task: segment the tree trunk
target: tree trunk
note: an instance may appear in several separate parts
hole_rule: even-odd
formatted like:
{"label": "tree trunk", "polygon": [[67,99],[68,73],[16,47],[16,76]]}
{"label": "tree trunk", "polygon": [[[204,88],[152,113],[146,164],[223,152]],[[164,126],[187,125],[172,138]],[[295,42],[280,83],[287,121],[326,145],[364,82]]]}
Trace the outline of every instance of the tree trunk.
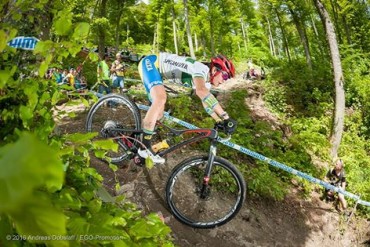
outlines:
{"label": "tree trunk", "polygon": [[335,89],[335,105],[333,123],[332,131],[330,139],[331,143],[331,156],[334,160],[338,155],[338,151],[341,141],[344,125],[345,100],[344,85],[344,81],[342,68],[339,51],[338,44],[334,27],[330,19],[330,17],[326,9],[320,0],[313,0],[323,22],[327,37],[329,45],[331,56],[333,68]]}
{"label": "tree trunk", "polygon": [[[99,26],[98,31],[98,45],[99,55],[102,60],[104,58],[105,50],[105,28],[101,26]],[[106,8],[107,0],[102,0],[100,5],[99,12],[99,17],[102,18],[106,17]]]}
{"label": "tree trunk", "polygon": [[157,31],[156,30],[158,29],[156,28],[155,32],[154,30],[153,43],[152,47],[153,53],[155,53],[156,47],[156,41],[157,43],[156,39],[157,35]]}
{"label": "tree trunk", "polygon": [[333,0],[330,0],[330,2],[333,14],[334,19],[334,23],[337,31],[338,37],[339,44],[340,43],[342,43],[341,31],[339,27],[338,14],[337,5],[337,1],[333,2]]}
{"label": "tree trunk", "polygon": [[345,31],[347,41],[350,46],[352,44],[351,33],[351,29],[348,24],[347,22],[346,15],[343,15],[342,17],[342,21]]}
{"label": "tree trunk", "polygon": [[242,31],[244,44],[246,54],[247,56],[248,49],[247,51],[247,47],[246,32],[245,31],[243,18],[240,19]]}
{"label": "tree trunk", "polygon": [[189,46],[190,54],[190,55],[193,59],[197,58],[195,56],[193,45],[191,32],[189,18],[188,13],[188,9],[187,0],[183,0],[184,8],[185,23],[186,27],[187,34]]}
{"label": "tree trunk", "polygon": [[172,15],[173,31],[174,44],[175,48],[175,53],[178,54],[179,54],[178,48],[177,37],[177,36],[176,19],[174,5],[172,5],[171,11]]}
{"label": "tree trunk", "polygon": [[283,43],[284,49],[286,53],[286,57],[287,56],[289,61],[291,61],[291,57],[289,49],[288,42],[286,36],[284,27],[283,27],[279,12],[278,11],[276,8],[274,9],[278,19],[279,24],[282,34]]}
{"label": "tree trunk", "polygon": [[[40,15],[40,19],[41,21],[40,24],[40,39],[43,40],[49,40],[51,37],[50,33],[52,26],[54,16],[53,13],[47,10],[44,10],[41,17]],[[49,0],[47,4],[45,5],[47,8],[54,3],[52,0]]]}
{"label": "tree trunk", "polygon": [[[120,23],[123,12],[123,6],[119,8],[118,16],[116,22],[117,20],[116,24],[115,33],[115,44],[116,42],[115,47],[117,52],[119,50],[120,40]],[[128,31],[129,31],[127,27],[127,37],[129,36]],[[128,27],[128,24],[127,25]]]}
{"label": "tree trunk", "polygon": [[276,55],[275,46],[272,33],[271,28],[270,22],[269,21],[267,17],[266,16],[267,24],[268,24],[269,38],[270,49],[271,55],[275,57]]}
{"label": "tree trunk", "polygon": [[201,41],[203,49],[203,57],[206,57],[207,56],[206,51],[206,41],[204,33],[201,38]]}
{"label": "tree trunk", "polygon": [[312,15],[310,15],[310,17],[313,29],[316,37],[320,36],[319,35],[316,27],[315,22],[313,19]]}
{"label": "tree trunk", "polygon": [[211,55],[214,56],[215,54],[215,50],[214,35],[214,23],[212,18],[210,18],[210,37],[211,51]]}
{"label": "tree trunk", "polygon": [[197,35],[198,34],[194,33],[195,48],[195,51],[198,51],[199,49],[198,44],[198,40]]}
{"label": "tree trunk", "polygon": [[293,21],[299,34],[301,42],[303,46],[305,52],[306,62],[310,70],[312,70],[312,61],[310,53],[309,44],[308,40],[304,27],[301,22],[302,18],[303,17],[298,16],[296,12],[292,9],[289,9],[293,19]]}

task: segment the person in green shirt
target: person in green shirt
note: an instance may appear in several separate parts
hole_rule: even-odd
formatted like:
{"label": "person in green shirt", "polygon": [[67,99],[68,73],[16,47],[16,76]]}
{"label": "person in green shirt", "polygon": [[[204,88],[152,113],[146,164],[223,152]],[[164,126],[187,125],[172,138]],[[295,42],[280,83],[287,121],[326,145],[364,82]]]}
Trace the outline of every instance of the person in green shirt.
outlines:
{"label": "person in green shirt", "polygon": [[103,94],[105,91],[107,95],[111,93],[110,73],[110,68],[108,64],[109,60],[109,58],[108,54],[105,54],[103,59],[98,63],[97,70],[97,79],[99,84],[98,93]]}

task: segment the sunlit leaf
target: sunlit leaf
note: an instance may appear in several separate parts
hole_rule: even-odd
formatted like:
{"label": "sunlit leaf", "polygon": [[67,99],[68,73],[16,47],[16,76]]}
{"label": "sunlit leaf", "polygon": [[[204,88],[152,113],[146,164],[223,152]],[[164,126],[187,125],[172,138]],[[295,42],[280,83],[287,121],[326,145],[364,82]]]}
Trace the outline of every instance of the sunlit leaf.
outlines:
{"label": "sunlit leaf", "polygon": [[98,197],[100,198],[105,202],[111,202],[111,203],[115,202],[115,200],[104,187],[99,187],[98,191],[97,192]]}
{"label": "sunlit leaf", "polygon": [[152,169],[154,167],[154,163],[152,159],[149,157],[148,156],[145,160],[145,164],[148,169]]}
{"label": "sunlit leaf", "polygon": [[0,88],[3,88],[9,79],[11,75],[11,72],[7,70],[0,70]]}
{"label": "sunlit leaf", "polygon": [[84,22],[80,22],[79,24],[78,22],[74,30],[73,37],[75,39],[82,39],[86,38],[89,32],[90,26],[88,23]]}
{"label": "sunlit leaf", "polygon": [[48,68],[49,64],[47,61],[42,61],[44,62],[41,62],[39,69],[39,77],[42,77],[40,78],[44,77],[45,74]]}
{"label": "sunlit leaf", "polygon": [[88,133],[75,133],[66,135],[66,140],[69,141],[76,143],[85,143],[93,138],[98,134],[94,132],[90,132]]}
{"label": "sunlit leaf", "polygon": [[8,37],[6,33],[2,30],[0,30],[0,52],[2,52],[5,48],[7,45],[7,37]]}
{"label": "sunlit leaf", "polygon": [[24,133],[18,141],[12,144],[9,144],[0,148],[0,207],[0,212],[13,211],[19,210],[25,202],[26,204],[32,195],[34,189],[45,185],[49,190],[54,191],[61,188],[64,178],[63,165],[56,152],[45,144],[37,140],[32,134]]}
{"label": "sunlit leaf", "polygon": [[97,140],[93,142],[93,146],[96,148],[98,148],[108,150],[112,150],[117,152],[118,150],[118,145],[114,140],[110,139],[104,139],[102,140]]}
{"label": "sunlit leaf", "polygon": [[72,14],[69,12],[65,11],[61,11],[59,14],[59,18],[54,22],[54,26],[56,34],[59,35],[67,35],[71,29],[72,27]]}
{"label": "sunlit leaf", "polygon": [[88,208],[90,212],[95,213],[99,212],[101,208],[102,204],[102,201],[97,199],[93,199],[95,200],[91,200],[88,204]]}
{"label": "sunlit leaf", "polygon": [[[27,202],[24,206],[22,211],[17,212],[10,214],[14,220],[16,228],[19,234],[24,235],[37,236],[41,236],[66,235],[66,218],[62,211],[57,210],[46,196],[38,192],[33,199]],[[48,246],[69,246],[68,241],[49,239],[51,240],[47,240]],[[44,242],[39,240],[32,241],[28,240],[31,242]]]}
{"label": "sunlit leaf", "polygon": [[24,123],[25,127],[28,127],[27,122],[29,120],[33,118],[33,110],[28,107],[28,106],[21,105],[19,109],[20,116],[23,121],[23,125]]}
{"label": "sunlit leaf", "polygon": [[109,168],[113,170],[112,171],[116,172],[118,169],[118,167],[117,166],[113,164],[109,164]]}

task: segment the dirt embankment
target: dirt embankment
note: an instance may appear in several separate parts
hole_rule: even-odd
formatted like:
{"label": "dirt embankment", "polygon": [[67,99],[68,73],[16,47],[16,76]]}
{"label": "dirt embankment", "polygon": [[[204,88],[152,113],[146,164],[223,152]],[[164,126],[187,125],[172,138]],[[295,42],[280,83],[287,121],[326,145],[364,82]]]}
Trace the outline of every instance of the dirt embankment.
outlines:
{"label": "dirt embankment", "polygon": [[[241,211],[232,221],[218,228],[207,230],[193,229],[178,222],[170,213],[165,206],[164,199],[164,188],[168,175],[173,167],[189,155],[184,152],[178,151],[168,156],[165,165],[155,167],[148,171],[131,163],[122,167],[116,172],[116,176],[121,186],[121,190],[117,192],[113,191],[115,182],[113,173],[105,163],[96,159],[92,159],[92,164],[105,178],[104,183],[111,192],[115,194],[123,193],[129,199],[136,203],[143,213],[156,212],[163,214],[165,221],[172,229],[172,235],[176,246],[211,246],[215,247],[236,246],[279,246],[283,247],[290,246],[294,247],[341,246],[370,246],[363,242],[370,239],[370,221],[357,218],[355,214],[350,218],[344,217],[336,212],[332,205],[321,201],[317,192],[313,192],[310,199],[302,199],[299,195],[299,188],[294,188],[284,201],[278,202],[266,199],[257,199],[248,197]],[[247,90],[249,97],[245,99],[246,104],[252,111],[253,117],[267,121],[275,127],[286,131],[289,136],[289,129],[281,124],[278,119],[265,108],[262,98],[263,91],[257,86],[251,82],[238,78],[220,87],[226,95],[228,90]],[[60,122],[59,131],[67,133],[84,131],[84,124],[87,110],[82,107],[77,114],[77,118],[73,119],[65,118]],[[75,107],[63,110],[76,111]]]}

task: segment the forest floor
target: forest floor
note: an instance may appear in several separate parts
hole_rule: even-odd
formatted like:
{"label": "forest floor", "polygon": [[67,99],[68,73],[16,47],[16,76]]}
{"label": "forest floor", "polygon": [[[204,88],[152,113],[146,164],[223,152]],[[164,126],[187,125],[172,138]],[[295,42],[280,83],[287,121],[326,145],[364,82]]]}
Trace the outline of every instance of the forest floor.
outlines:
{"label": "forest floor", "polygon": [[[171,227],[173,240],[176,246],[186,247],[191,246],[205,247],[248,246],[255,247],[259,246],[294,247],[341,246],[346,247],[359,246],[363,247],[370,246],[370,219],[362,219],[355,214],[350,217],[337,213],[332,204],[320,200],[321,192],[313,191],[309,199],[301,199],[299,187],[294,187],[282,202],[268,199],[254,198],[248,196],[239,214],[232,220],[223,226],[213,229],[194,229],[178,222],[166,208],[164,198],[164,189],[167,178],[173,167],[189,155],[184,149],[167,156],[166,165],[156,166],[150,170],[138,167],[131,163],[127,165],[119,167],[115,174],[104,162],[93,158],[91,162],[104,178],[104,184],[113,195],[124,194],[126,198],[137,204],[138,208],[145,214],[157,212],[163,216],[166,224]],[[262,99],[263,92],[258,81],[248,81],[238,78],[221,85],[221,93],[218,97],[221,102],[230,90],[247,90],[248,96],[245,100],[246,106],[250,108],[253,117],[269,122],[272,126],[281,127],[278,118],[268,111]],[[58,127],[62,133],[84,132],[84,125],[88,109],[81,105],[75,106],[59,106],[65,111],[74,111],[77,116],[72,119],[66,117],[61,120]],[[121,189],[117,192],[114,188],[117,181],[121,184]]]}

